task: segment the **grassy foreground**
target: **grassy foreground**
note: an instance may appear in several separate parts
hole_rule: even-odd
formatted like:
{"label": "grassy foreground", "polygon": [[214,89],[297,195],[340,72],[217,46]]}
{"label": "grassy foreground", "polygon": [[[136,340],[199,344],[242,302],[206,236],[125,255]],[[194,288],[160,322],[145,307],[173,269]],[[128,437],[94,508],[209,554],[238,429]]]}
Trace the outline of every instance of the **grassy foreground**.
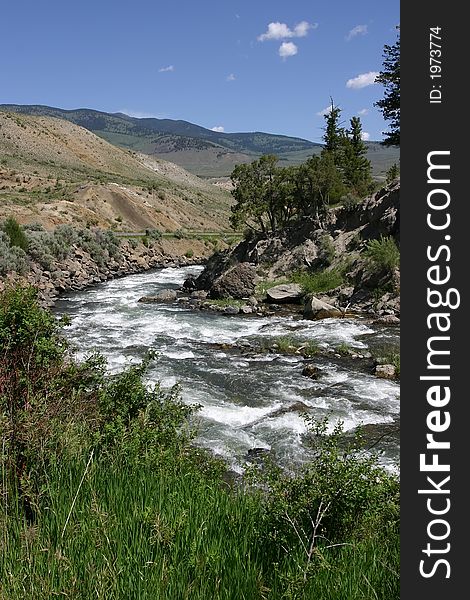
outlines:
{"label": "grassy foreground", "polygon": [[340,427],[327,436],[325,423],[312,424],[312,441],[317,451],[312,463],[294,477],[272,464],[250,468],[242,486],[227,485],[224,465],[192,445],[191,414],[196,410],[181,403],[178,390],[148,389],[142,382],[146,364],[113,376],[107,374],[101,357],[93,356],[80,365],[75,361],[55,319],[37,306],[33,289],[11,289],[0,296],[0,422],[1,441],[0,522],[0,598],[4,600],[65,598],[203,600],[236,599],[392,600],[399,597],[398,482],[368,458],[343,444]]}

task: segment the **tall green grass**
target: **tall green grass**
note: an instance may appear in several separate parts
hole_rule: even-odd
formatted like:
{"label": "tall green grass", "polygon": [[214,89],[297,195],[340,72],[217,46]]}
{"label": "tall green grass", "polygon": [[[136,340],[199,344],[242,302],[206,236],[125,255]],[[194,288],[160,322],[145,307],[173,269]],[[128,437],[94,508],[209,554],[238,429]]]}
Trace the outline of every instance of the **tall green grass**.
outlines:
{"label": "tall green grass", "polygon": [[0,472],[0,600],[48,600],[61,597],[76,600],[152,599],[173,600],[271,600],[302,599],[329,600],[398,599],[398,482],[369,459],[340,444],[341,428],[326,436],[326,423],[311,427],[311,442],[315,447],[314,459],[297,473],[288,473],[274,464],[253,465],[239,484],[230,477],[225,465],[193,445],[189,418],[195,409],[182,404],[177,390],[148,389],[142,380],[149,360],[118,375],[106,375],[102,359],[95,356],[77,365],[54,317],[38,307],[33,290],[11,289],[0,295]]}

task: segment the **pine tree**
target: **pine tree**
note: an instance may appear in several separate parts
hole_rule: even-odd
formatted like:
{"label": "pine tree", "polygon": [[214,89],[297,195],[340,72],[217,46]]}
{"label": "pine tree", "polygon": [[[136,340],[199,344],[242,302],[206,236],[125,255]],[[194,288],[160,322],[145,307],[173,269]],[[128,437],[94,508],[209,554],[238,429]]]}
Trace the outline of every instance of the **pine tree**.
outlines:
{"label": "pine tree", "polygon": [[325,116],[326,125],[325,128],[325,132],[323,138],[325,145],[323,149],[323,153],[329,153],[333,158],[334,164],[339,167],[342,161],[342,142],[344,131],[340,126],[341,109],[334,105],[333,99],[331,97],[331,107],[329,111]]}
{"label": "pine tree", "polygon": [[390,131],[382,133],[387,136],[382,143],[384,145],[400,145],[400,31],[397,26],[398,34],[397,32],[398,39],[393,46],[384,45],[384,54],[383,69],[375,80],[385,86],[383,99],[374,104],[381,109],[384,119],[390,122]]}
{"label": "pine tree", "polygon": [[370,190],[372,181],[371,172],[371,162],[366,158],[367,152],[367,147],[364,142],[362,136],[362,125],[359,117],[356,116],[351,118],[350,125],[350,130],[346,132],[343,138],[343,169],[344,179],[346,186],[359,196],[366,195]]}

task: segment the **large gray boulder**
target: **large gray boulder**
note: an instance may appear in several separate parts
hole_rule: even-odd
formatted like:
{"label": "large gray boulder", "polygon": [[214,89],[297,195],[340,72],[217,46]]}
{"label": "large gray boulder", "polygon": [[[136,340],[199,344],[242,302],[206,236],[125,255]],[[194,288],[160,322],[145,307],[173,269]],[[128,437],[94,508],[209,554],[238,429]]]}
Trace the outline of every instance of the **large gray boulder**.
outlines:
{"label": "large gray boulder", "polygon": [[297,284],[281,284],[271,288],[266,292],[267,296],[267,301],[274,303],[295,303],[299,302],[303,295],[303,291],[301,285]]}
{"label": "large gray boulder", "polygon": [[209,294],[210,298],[216,299],[227,298],[231,298],[238,299],[247,298],[253,295],[255,291],[257,276],[254,265],[247,263],[240,263],[222,274],[213,284]]}
{"label": "large gray boulder", "polygon": [[336,317],[340,317],[344,316],[342,311],[332,305],[320,300],[314,296],[310,296],[307,301],[304,307],[303,315],[305,319],[309,319],[316,320],[320,319]]}

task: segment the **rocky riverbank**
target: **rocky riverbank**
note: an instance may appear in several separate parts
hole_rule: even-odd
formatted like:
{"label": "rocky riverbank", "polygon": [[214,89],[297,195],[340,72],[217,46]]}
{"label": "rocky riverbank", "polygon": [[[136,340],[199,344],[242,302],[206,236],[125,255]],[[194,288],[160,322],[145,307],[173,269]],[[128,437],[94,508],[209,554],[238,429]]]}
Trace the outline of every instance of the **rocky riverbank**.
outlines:
{"label": "rocky riverbank", "polygon": [[91,285],[155,268],[174,266],[184,266],[204,263],[211,252],[201,240],[170,239],[156,241],[145,244],[141,241],[125,240],[120,242],[118,251],[111,255],[105,250],[104,257],[100,260],[96,260],[91,253],[76,244],[72,245],[65,259],[52,261],[48,268],[29,258],[28,271],[20,275],[13,272],[0,279],[0,292],[8,285],[20,282],[32,285],[38,289],[40,301],[45,306],[52,306],[59,295],[66,292],[82,290]]}
{"label": "rocky riverbank", "polygon": [[185,288],[203,307],[218,303],[229,307],[238,305],[240,309],[262,303],[266,306],[281,306],[290,305],[299,309],[305,318],[315,319],[360,314],[367,314],[390,325],[399,324],[400,309],[399,234],[399,212],[400,182],[396,181],[360,202],[352,202],[330,209],[323,219],[304,217],[293,225],[279,232],[248,237],[234,248],[217,253],[210,258],[203,272],[196,278],[185,283]]}

